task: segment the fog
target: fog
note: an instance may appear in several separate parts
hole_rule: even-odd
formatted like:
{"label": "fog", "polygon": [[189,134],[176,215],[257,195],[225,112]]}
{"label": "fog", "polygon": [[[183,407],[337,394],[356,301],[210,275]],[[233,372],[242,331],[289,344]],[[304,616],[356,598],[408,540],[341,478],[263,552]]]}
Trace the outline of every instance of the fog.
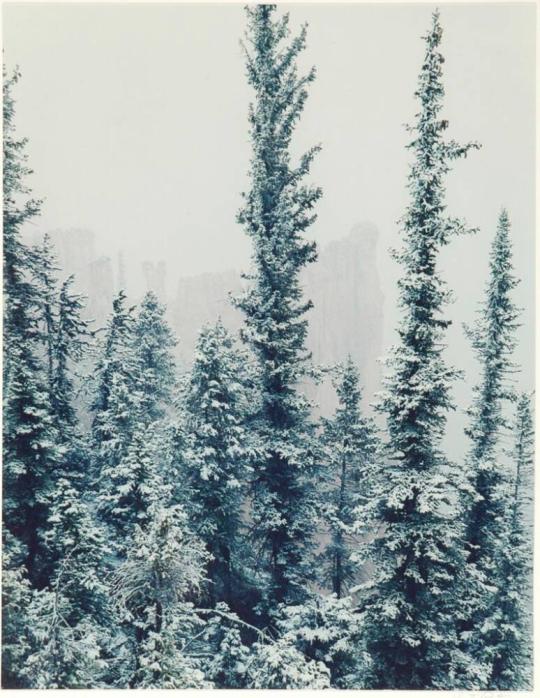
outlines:
{"label": "fog", "polygon": [[[3,8],[4,58],[9,69],[18,63],[23,76],[16,93],[18,132],[28,137],[34,194],[45,199],[42,216],[32,227],[40,231],[81,227],[94,231],[101,253],[116,258],[121,249],[128,279],[137,286],[142,262],[166,260],[171,283],[179,277],[249,267],[250,244],[235,218],[247,180],[250,149],[247,126],[248,90],[240,44],[245,22],[241,5],[4,4]],[[473,319],[486,282],[488,252],[501,205],[507,207],[512,222],[516,272],[522,279],[515,299],[524,309],[517,359],[523,368],[519,387],[531,390],[534,380],[535,72],[535,4],[441,5],[446,96],[444,116],[450,120],[449,138],[480,141],[483,148],[457,164],[448,178],[448,211],[480,229],[476,235],[454,240],[442,257],[442,269],[457,298],[449,311],[454,323],[448,334],[448,360],[465,371],[465,380],[456,385],[455,396],[461,411],[468,405],[476,365],[460,324]],[[317,66],[317,76],[293,144],[297,154],[316,142],[324,147],[313,167],[312,180],[325,190],[311,234],[322,245],[346,236],[356,223],[368,220],[378,228],[377,267],[384,295],[384,348],[391,344],[397,321],[396,282],[399,272],[387,249],[399,245],[399,220],[407,203],[408,136],[403,124],[413,121],[416,107],[413,95],[423,53],[422,37],[430,22],[431,5],[311,5],[282,5],[290,12],[293,31],[305,21],[310,25],[303,66]],[[463,414],[452,417],[448,440],[455,455],[463,449]]]}

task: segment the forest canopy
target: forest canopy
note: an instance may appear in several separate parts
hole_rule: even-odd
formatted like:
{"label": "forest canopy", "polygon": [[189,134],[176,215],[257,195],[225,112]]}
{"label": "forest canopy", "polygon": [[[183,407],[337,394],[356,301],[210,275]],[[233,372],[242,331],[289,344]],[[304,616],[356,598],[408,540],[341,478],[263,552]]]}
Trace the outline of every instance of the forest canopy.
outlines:
{"label": "forest canopy", "polygon": [[[408,202],[400,222],[397,340],[385,360],[384,387],[372,413],[362,407],[362,376],[350,355],[333,367],[317,367],[306,345],[311,303],[301,283],[301,272],[317,263],[317,247],[309,235],[323,191],[311,181],[311,168],[322,146],[315,144],[297,157],[292,146],[316,71],[301,69],[309,28],[291,31],[288,15],[272,4],[246,7],[245,69],[252,96],[247,122],[251,153],[247,183],[237,220],[251,243],[252,257],[242,293],[230,299],[244,319],[239,333],[228,329],[219,317],[201,328],[190,367],[179,369],[174,358],[175,338],[162,299],[150,291],[136,304],[122,288],[114,299],[106,326],[96,328],[85,312],[87,299],[77,292],[74,278],[59,268],[50,237],[30,246],[22,233],[46,205],[29,191],[31,144],[17,134],[15,92],[21,73],[3,70],[4,234],[2,680],[3,688],[281,688],[530,690],[532,686],[532,535],[530,515],[534,441],[532,393],[520,392],[513,377],[520,371],[514,358],[521,315],[513,294],[519,280],[513,262],[511,213],[500,205],[477,322],[465,330],[479,367],[467,415],[468,452],[460,462],[451,462],[443,446],[449,412],[456,408],[451,391],[461,371],[446,360],[451,289],[441,272],[441,253],[458,235],[475,231],[446,204],[446,183],[481,146],[477,142],[460,143],[447,136],[450,125],[445,117],[441,17],[434,12],[423,39],[423,57],[414,94],[418,110],[409,132]],[[305,387],[325,372],[332,378],[338,404],[333,414],[321,418]]]}

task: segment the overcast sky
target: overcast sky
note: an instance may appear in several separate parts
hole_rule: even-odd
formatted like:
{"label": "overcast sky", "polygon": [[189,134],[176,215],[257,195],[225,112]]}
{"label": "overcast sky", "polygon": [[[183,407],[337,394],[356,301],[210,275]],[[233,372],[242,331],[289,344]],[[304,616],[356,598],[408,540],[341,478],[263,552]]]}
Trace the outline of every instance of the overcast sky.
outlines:
{"label": "overcast sky", "polygon": [[[250,245],[235,220],[248,166],[247,106],[250,99],[239,41],[246,25],[241,5],[3,4],[5,59],[9,67],[19,63],[23,78],[16,93],[18,131],[29,138],[33,191],[47,199],[39,225],[43,230],[76,226],[94,230],[102,250],[113,255],[122,247],[128,264],[135,268],[143,259],[167,259],[171,275],[247,267]],[[301,61],[305,66],[316,65],[318,74],[294,143],[297,152],[319,141],[324,148],[313,167],[312,179],[325,190],[311,234],[321,243],[345,236],[356,222],[370,220],[380,228],[379,266],[386,298],[387,340],[395,323],[395,264],[388,259],[387,247],[399,244],[397,220],[406,207],[407,134],[402,125],[413,120],[416,107],[413,95],[424,48],[421,38],[430,23],[431,5],[309,5],[282,5],[290,11],[292,29],[308,21],[308,46]],[[485,282],[488,249],[501,205],[507,206],[513,225],[516,268],[523,281],[516,297],[525,310],[519,359],[525,367],[524,383],[532,386],[535,157],[535,5],[530,3],[442,5],[445,98],[445,115],[450,121],[449,137],[482,142],[482,150],[457,163],[448,180],[448,211],[481,228],[479,235],[454,241],[443,257],[444,271],[458,298],[450,311],[456,322],[450,334],[458,364],[467,346],[461,339],[460,321],[470,319]]]}

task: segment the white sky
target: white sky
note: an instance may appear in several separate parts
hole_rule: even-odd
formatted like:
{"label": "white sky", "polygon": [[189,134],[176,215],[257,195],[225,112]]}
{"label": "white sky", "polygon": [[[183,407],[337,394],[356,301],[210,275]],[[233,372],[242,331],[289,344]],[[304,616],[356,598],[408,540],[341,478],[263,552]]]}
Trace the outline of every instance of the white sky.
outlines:
{"label": "white sky", "polygon": [[[96,232],[101,250],[112,255],[123,248],[127,265],[136,268],[143,259],[166,259],[170,276],[247,267],[250,245],[235,220],[248,165],[247,105],[250,100],[239,42],[245,26],[242,5],[70,4],[3,4],[3,41],[7,67],[19,64],[23,77],[16,95],[18,132],[29,137],[34,193],[47,199],[39,226],[44,229],[86,227]],[[432,5],[307,5],[287,5],[293,30],[308,21],[308,47],[302,60],[307,67],[315,63],[318,73],[294,144],[299,150],[319,141],[324,147],[313,168],[312,180],[323,187],[324,195],[312,233],[321,243],[346,235],[356,221],[370,220],[380,228],[379,267],[387,300],[385,317],[388,341],[396,321],[395,294],[396,267],[387,254],[388,247],[399,243],[397,221],[406,206],[407,139],[403,124],[412,121],[416,109],[413,94],[424,48],[421,37],[429,25]],[[535,77],[535,4],[529,3],[441,5],[446,101],[445,115],[450,121],[449,137],[481,141],[483,148],[458,163],[448,180],[448,211],[481,228],[479,236],[456,240],[442,257],[446,276],[458,297],[450,312],[457,322],[450,334],[453,361],[473,371],[459,323],[470,319],[484,286],[488,250],[501,205],[507,206],[513,225],[516,268],[523,281],[516,297],[525,310],[518,360],[525,366],[524,386],[532,386],[534,321]],[[466,403],[469,386],[464,383],[455,394]]]}

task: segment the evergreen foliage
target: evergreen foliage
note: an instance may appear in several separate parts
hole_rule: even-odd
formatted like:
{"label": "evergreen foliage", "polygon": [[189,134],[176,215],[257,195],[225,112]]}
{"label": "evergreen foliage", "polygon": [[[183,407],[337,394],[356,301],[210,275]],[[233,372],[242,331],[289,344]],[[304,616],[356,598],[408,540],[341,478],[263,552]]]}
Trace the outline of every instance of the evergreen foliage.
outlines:
{"label": "evergreen foliage", "polygon": [[21,562],[24,556],[21,544],[4,527],[3,534],[2,577],[2,687],[7,688],[27,688],[31,685],[21,675],[20,668],[25,664],[30,648],[28,637],[29,629],[29,619],[28,611],[32,594],[32,589],[24,566]]}
{"label": "evergreen foliage", "polygon": [[[213,684],[217,688],[244,688],[246,684],[246,673],[249,666],[251,655],[251,648],[244,639],[246,632],[246,627],[235,614],[230,611],[227,605],[222,602],[218,602],[215,607],[214,612],[208,619],[204,635],[204,641],[209,650],[208,658],[204,665],[204,674]],[[253,633],[248,628],[249,636]]]}
{"label": "evergreen foliage", "polygon": [[[452,163],[477,145],[444,140],[441,29],[438,12],[434,13],[416,94],[420,104],[410,149],[414,157],[408,179],[410,202],[402,222],[399,340],[391,355],[379,410],[387,416],[385,432],[362,412],[359,373],[350,356],[334,371],[338,407],[331,417],[317,417],[302,391],[316,374],[306,347],[310,302],[303,297],[301,275],[316,258],[316,245],[306,238],[321,190],[305,183],[318,146],[292,162],[293,137],[316,72],[299,73],[307,28],[291,39],[288,14],[277,15],[274,4],[247,7],[246,75],[255,95],[249,114],[251,144],[250,181],[239,218],[253,244],[252,273],[236,306],[243,312],[242,347],[220,320],[201,329],[192,363],[177,376],[173,352],[177,341],[166,320],[166,308],[152,291],[131,308],[124,290],[115,297],[106,328],[92,332],[73,276],[62,277],[49,236],[33,248],[23,242],[23,226],[36,218],[41,208],[27,186],[26,140],[15,137],[13,90],[20,74],[4,75],[4,298],[2,646],[2,687],[33,689],[146,688],[311,689],[464,689],[520,690],[532,688],[532,538],[533,420],[530,394],[515,395],[511,379],[518,313],[510,295],[518,282],[513,273],[508,213],[502,210],[490,257],[490,276],[478,323],[468,332],[481,367],[469,416],[470,453],[456,466],[441,449],[456,371],[445,362],[446,305],[451,295],[439,272],[440,251],[466,226],[446,213],[444,181]],[[515,406],[514,447],[508,453],[502,447],[509,405]],[[88,378],[94,392],[82,392]]]}
{"label": "evergreen foliage", "polygon": [[508,479],[500,446],[500,442],[508,426],[503,407],[516,398],[509,376],[517,370],[512,361],[519,312],[510,297],[518,282],[513,275],[509,217],[506,211],[502,210],[490,253],[489,276],[485,297],[475,327],[466,328],[480,363],[480,381],[474,388],[473,404],[469,410],[470,426],[467,431],[471,441],[466,485],[464,489],[465,503],[466,547],[469,577],[473,583],[467,584],[463,592],[470,609],[463,620],[461,629],[465,651],[475,660],[476,672],[484,676],[478,687],[488,688],[495,650],[491,643],[499,643],[491,628],[499,623],[499,609],[493,604],[493,596],[506,581],[500,577],[498,558],[504,545],[508,502]]}
{"label": "evergreen foliage", "polygon": [[278,626],[284,640],[290,643],[308,659],[319,663],[328,669],[329,674],[330,687],[348,689],[362,686],[361,676],[365,661],[363,635],[363,617],[350,595],[340,599],[333,595],[325,596],[312,594],[310,598],[302,604],[294,606],[282,606]]}
{"label": "evergreen foliage", "polygon": [[38,326],[40,330],[45,352],[45,361],[47,369],[48,384],[52,400],[52,387],[54,371],[56,323],[57,299],[57,283],[56,273],[58,269],[57,264],[49,236],[45,235],[41,245],[36,245],[32,251],[34,256],[34,270],[36,294],[39,300],[38,317],[39,322]]}
{"label": "evergreen foliage", "polygon": [[346,362],[338,371],[335,384],[339,402],[333,420],[324,420],[324,430],[323,441],[327,466],[327,481],[322,491],[323,509],[330,540],[322,555],[323,569],[323,581],[330,582],[332,592],[341,598],[356,576],[356,563],[352,561],[351,556],[355,548],[354,530],[356,521],[356,509],[368,497],[376,448],[374,428],[360,413],[361,392],[357,368],[349,355]]}
{"label": "evergreen foliage", "polygon": [[165,413],[165,406],[170,405],[175,383],[175,366],[173,357],[171,353],[177,343],[165,319],[165,308],[159,301],[156,295],[150,291],[144,297],[140,305],[133,331],[134,348],[136,353],[137,389],[141,396],[141,412],[146,421],[154,421],[163,417]]}
{"label": "evergreen foliage", "polygon": [[62,456],[49,400],[47,374],[40,350],[39,310],[42,303],[36,279],[36,267],[34,253],[22,242],[21,231],[22,225],[39,214],[40,205],[37,200],[29,198],[30,192],[24,181],[31,172],[26,163],[27,157],[25,153],[26,140],[15,137],[13,87],[20,77],[17,71],[9,79],[4,69],[3,102],[4,211],[3,217],[4,251],[4,322],[3,449],[3,519],[5,527],[14,535],[8,539],[23,542],[25,553],[24,563],[31,583],[39,588],[47,583],[48,554],[41,535],[46,522],[53,472]]}
{"label": "evergreen foliage", "polygon": [[194,524],[210,555],[208,571],[208,592],[212,602],[225,601],[230,604],[233,598],[240,597],[241,573],[246,563],[246,549],[243,539],[245,534],[242,518],[242,509],[246,498],[248,481],[252,474],[250,461],[254,453],[253,443],[245,426],[249,396],[243,375],[246,356],[236,348],[228,331],[219,322],[214,326],[206,326],[200,333],[185,398],[187,438],[188,448],[184,449],[184,458],[191,494],[191,504]]}
{"label": "evergreen foliage", "polygon": [[475,397],[469,413],[472,422],[467,434],[471,439],[471,485],[473,492],[473,500],[469,508],[467,524],[467,540],[469,547],[469,562],[478,563],[485,557],[489,558],[494,545],[489,541],[490,529],[503,519],[502,503],[493,501],[494,495],[503,478],[501,467],[497,462],[497,442],[506,423],[503,411],[505,401],[512,401],[515,395],[507,377],[516,369],[511,359],[515,345],[515,334],[519,312],[511,300],[511,292],[518,283],[513,274],[510,236],[510,224],[507,212],[503,210],[500,215],[497,229],[490,255],[490,274],[485,300],[480,310],[478,323],[469,333],[481,365],[481,381],[475,388]]}
{"label": "evergreen foliage", "polygon": [[118,472],[119,466],[126,457],[140,418],[140,395],[136,388],[135,356],[133,350],[133,308],[125,308],[126,295],[121,291],[113,302],[113,312],[109,320],[100,348],[100,352],[94,374],[94,395],[91,407],[94,416],[92,424],[92,442],[94,457],[93,469],[99,492],[99,506],[100,516],[112,528],[115,539],[120,543],[125,543],[124,532],[124,521],[116,516],[118,507],[122,506],[119,502],[123,495],[121,488],[124,484],[122,471]]}
{"label": "evergreen foliage", "polygon": [[329,688],[329,670],[323,663],[307,659],[288,639],[283,637],[269,643],[255,642],[252,650],[253,655],[250,661],[247,673],[247,688],[258,689],[308,689],[316,690]]}
{"label": "evergreen foliage", "polygon": [[434,12],[431,28],[425,37],[426,49],[416,93],[420,106],[410,148],[415,156],[407,181],[411,199],[403,222],[404,248],[395,256],[404,271],[399,283],[399,305],[402,315],[398,331],[399,341],[388,363],[389,369],[381,409],[386,413],[389,444],[387,460],[382,469],[376,516],[383,523],[384,533],[373,537],[368,553],[374,568],[373,593],[367,604],[365,615],[367,649],[372,661],[367,679],[369,687],[394,689],[451,688],[460,663],[455,625],[456,604],[455,580],[463,566],[458,518],[448,466],[440,447],[447,411],[453,407],[449,390],[457,371],[446,365],[443,355],[444,331],[450,323],[442,315],[449,293],[437,269],[438,254],[453,235],[465,231],[463,223],[446,215],[444,179],[450,168],[450,161],[465,155],[471,147],[442,139],[449,122],[440,118],[444,90],[441,79],[443,58],[439,51],[442,32],[438,12]]}
{"label": "evergreen foliage", "polygon": [[517,401],[516,417],[514,429],[515,444],[512,454],[513,472],[506,495],[506,509],[504,519],[504,532],[497,547],[496,566],[500,582],[491,609],[491,624],[487,627],[491,664],[491,673],[487,688],[494,690],[532,690],[532,520],[533,463],[534,433],[530,397],[524,393]]}
{"label": "evergreen foliage", "polygon": [[101,656],[99,631],[87,615],[77,622],[72,622],[73,605],[68,596],[63,594],[62,581],[59,577],[53,584],[52,589],[46,588],[39,591],[34,591],[28,611],[28,630],[30,651],[24,665],[19,668],[19,672],[28,682],[30,688],[92,688],[101,686],[101,677],[106,667],[106,662]]}
{"label": "evergreen foliage", "polygon": [[307,320],[305,315],[312,303],[303,299],[299,276],[302,269],[317,258],[315,244],[302,237],[316,217],[312,210],[322,190],[302,183],[319,148],[315,146],[302,156],[297,167],[291,164],[290,145],[293,132],[307,98],[307,88],[316,75],[314,69],[299,77],[296,62],[305,45],[306,27],[287,44],[289,15],[275,18],[275,5],[256,5],[246,9],[248,21],[247,43],[245,50],[248,80],[257,97],[249,112],[252,148],[249,191],[239,217],[253,243],[253,273],[247,277],[251,286],[236,303],[245,315],[244,337],[258,360],[261,406],[253,424],[265,454],[256,465],[252,516],[257,544],[261,549],[260,565],[269,575],[268,596],[278,601],[303,597],[309,573],[308,557],[313,537],[313,522],[316,517],[312,482],[314,473],[315,457],[308,403],[298,390],[298,382],[307,375],[309,357],[305,347]]}
{"label": "evergreen foliage", "polygon": [[3,65],[3,265],[4,313],[3,320],[4,360],[3,365],[4,393],[9,385],[10,368],[21,360],[18,354],[21,337],[35,337],[37,332],[35,317],[36,306],[39,302],[32,280],[34,261],[30,249],[22,242],[21,231],[24,224],[39,215],[42,202],[31,197],[31,191],[26,182],[27,177],[33,173],[27,164],[28,157],[25,151],[27,139],[17,139],[15,131],[15,103],[12,91],[21,76],[17,69],[9,77]]}
{"label": "evergreen foliage", "polygon": [[75,397],[75,377],[73,373],[74,367],[81,362],[89,345],[90,334],[89,324],[82,316],[85,303],[82,296],[71,291],[75,276],[71,275],[61,286],[58,301],[58,312],[57,327],[54,345],[54,354],[55,358],[51,392],[52,396],[52,402],[57,420],[61,426],[62,434],[69,433],[77,426],[77,417],[74,405]]}
{"label": "evergreen foliage", "polygon": [[189,530],[185,512],[179,506],[168,506],[158,502],[150,507],[148,523],[144,527],[136,526],[133,543],[130,547],[126,559],[114,573],[113,590],[123,623],[127,627],[132,648],[121,687],[140,688],[197,688],[208,687],[198,665],[198,660],[184,650],[190,637],[201,624],[190,602],[191,595],[199,590],[204,578],[204,567],[207,557],[203,544]]}

